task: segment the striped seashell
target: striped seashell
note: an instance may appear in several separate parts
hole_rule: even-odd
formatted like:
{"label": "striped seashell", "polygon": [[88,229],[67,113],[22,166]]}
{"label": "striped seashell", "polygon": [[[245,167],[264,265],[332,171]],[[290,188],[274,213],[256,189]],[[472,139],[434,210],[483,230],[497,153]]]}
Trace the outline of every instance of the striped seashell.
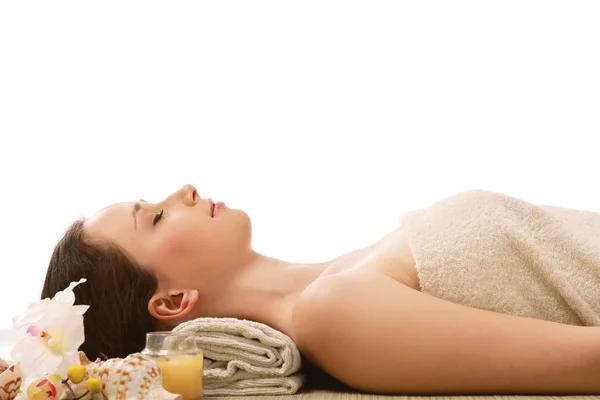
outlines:
{"label": "striped seashell", "polygon": [[22,375],[21,370],[19,364],[13,364],[11,365],[4,361],[0,359],[0,400],[13,400],[17,395],[21,386],[22,382]]}
{"label": "striped seashell", "polygon": [[171,393],[165,390],[162,385],[162,372],[157,362],[142,354],[138,353],[134,353],[123,359],[117,358],[109,359],[106,361],[98,361],[92,362],[86,365],[86,378],[99,378],[103,383],[103,390],[104,398],[110,400],[131,400],[135,399],[144,400],[182,400],[181,395]]}
{"label": "striped seashell", "polygon": [[1,358],[0,359],[0,373],[4,372],[7,368],[8,370],[9,365],[6,361]]}

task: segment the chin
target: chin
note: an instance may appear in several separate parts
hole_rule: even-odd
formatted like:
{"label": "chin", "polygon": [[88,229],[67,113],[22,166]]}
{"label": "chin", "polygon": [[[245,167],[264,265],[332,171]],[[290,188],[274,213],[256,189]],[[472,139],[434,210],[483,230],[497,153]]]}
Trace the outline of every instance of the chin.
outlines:
{"label": "chin", "polygon": [[229,214],[238,220],[243,221],[241,220],[250,222],[250,218],[248,214],[244,211],[240,209],[227,208],[225,212]]}
{"label": "chin", "polygon": [[252,235],[252,225],[251,220],[248,214],[241,210],[233,210],[236,214],[236,228],[238,231],[239,236],[242,240],[250,244]]}

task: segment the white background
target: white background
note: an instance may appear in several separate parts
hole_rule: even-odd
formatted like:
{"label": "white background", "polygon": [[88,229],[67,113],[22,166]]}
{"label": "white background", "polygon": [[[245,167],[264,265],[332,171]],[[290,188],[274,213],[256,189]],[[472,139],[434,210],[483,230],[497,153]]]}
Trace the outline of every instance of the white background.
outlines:
{"label": "white background", "polygon": [[255,249],[268,255],[295,261],[323,261],[369,243],[396,227],[400,214],[461,190],[478,188],[499,191],[534,202],[600,211],[597,146],[600,123],[600,4],[594,1],[412,2],[380,1],[295,1],[178,2],[0,2],[0,256],[0,328],[9,327],[12,318],[38,299],[52,247],[74,217],[89,215],[110,202],[144,199],[155,202],[187,182],[196,185],[201,196],[226,201],[230,207],[243,208],[253,219]]}

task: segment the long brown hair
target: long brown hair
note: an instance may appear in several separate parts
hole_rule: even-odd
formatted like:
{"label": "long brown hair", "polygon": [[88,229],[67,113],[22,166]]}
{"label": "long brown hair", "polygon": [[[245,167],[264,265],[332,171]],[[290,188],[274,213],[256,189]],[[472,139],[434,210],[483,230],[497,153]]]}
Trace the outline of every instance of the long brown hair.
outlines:
{"label": "long brown hair", "polygon": [[118,245],[110,242],[96,243],[86,239],[84,233],[84,218],[74,222],[67,230],[56,246],[50,260],[42,292],[41,298],[51,298],[58,292],[63,290],[72,282],[85,278],[88,280],[74,288],[75,304],[82,304],[91,306],[84,315],[85,341],[80,349],[92,360],[100,357],[102,353],[108,357],[123,357],[142,350],[145,344],[145,334],[151,331],[163,329],[149,313],[147,306],[158,285],[157,279],[148,269],[141,266],[128,257]]}

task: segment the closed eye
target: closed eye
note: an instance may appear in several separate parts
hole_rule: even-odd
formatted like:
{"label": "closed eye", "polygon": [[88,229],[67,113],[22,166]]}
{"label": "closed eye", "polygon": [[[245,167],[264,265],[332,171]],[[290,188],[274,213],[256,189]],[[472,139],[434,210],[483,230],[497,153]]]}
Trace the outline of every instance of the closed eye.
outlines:
{"label": "closed eye", "polygon": [[155,225],[162,219],[164,210],[161,210],[160,213],[156,214],[154,218],[153,217],[153,221],[152,225],[154,226]]}

